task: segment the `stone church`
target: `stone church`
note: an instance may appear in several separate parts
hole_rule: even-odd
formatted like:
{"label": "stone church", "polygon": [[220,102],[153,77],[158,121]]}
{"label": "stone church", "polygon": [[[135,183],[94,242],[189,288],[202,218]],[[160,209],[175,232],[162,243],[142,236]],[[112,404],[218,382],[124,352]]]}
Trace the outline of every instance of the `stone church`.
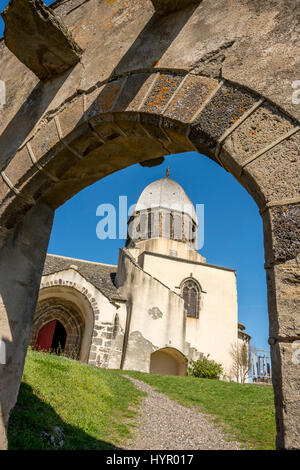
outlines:
{"label": "stone church", "polygon": [[182,187],[167,175],[144,188],[128,221],[128,234],[125,248],[120,249],[118,265],[116,266],[47,254],[31,336],[31,348],[47,350],[63,350],[66,355],[100,367],[118,369],[127,369],[161,374],[182,375],[186,373],[188,361],[207,355],[224,366],[224,378],[233,379],[232,368],[231,346],[242,341],[249,343],[250,338],[243,325],[238,323],[237,283],[235,270],[210,264],[196,251],[198,222],[195,208]]}

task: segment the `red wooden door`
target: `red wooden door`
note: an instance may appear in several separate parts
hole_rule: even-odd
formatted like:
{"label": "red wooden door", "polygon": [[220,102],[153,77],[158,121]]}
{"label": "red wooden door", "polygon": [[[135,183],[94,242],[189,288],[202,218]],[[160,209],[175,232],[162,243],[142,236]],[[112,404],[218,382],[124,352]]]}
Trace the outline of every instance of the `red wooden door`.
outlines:
{"label": "red wooden door", "polygon": [[39,331],[35,347],[36,351],[37,350],[49,351],[50,350],[57,321],[58,320],[53,320],[44,325]]}

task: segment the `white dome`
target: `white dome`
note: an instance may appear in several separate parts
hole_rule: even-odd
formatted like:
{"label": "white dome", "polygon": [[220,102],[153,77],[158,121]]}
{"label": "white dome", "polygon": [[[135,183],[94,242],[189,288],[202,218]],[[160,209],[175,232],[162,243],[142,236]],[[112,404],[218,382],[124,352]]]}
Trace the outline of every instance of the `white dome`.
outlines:
{"label": "white dome", "polygon": [[174,211],[182,212],[188,215],[197,223],[197,219],[195,210],[193,204],[181,186],[173,180],[167,177],[155,181],[146,187],[141,194],[137,202],[135,209],[138,212],[147,209],[162,208]]}

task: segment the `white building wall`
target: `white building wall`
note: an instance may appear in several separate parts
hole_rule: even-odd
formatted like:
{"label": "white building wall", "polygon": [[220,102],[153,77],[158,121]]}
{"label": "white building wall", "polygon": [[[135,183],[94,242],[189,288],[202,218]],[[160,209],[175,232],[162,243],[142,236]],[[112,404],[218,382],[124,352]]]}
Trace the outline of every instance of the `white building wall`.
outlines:
{"label": "white building wall", "polygon": [[185,342],[185,329],[186,321],[184,310],[183,299],[159,281],[148,274],[138,267],[130,257],[126,254],[124,250],[120,250],[119,266],[117,278],[117,282],[120,289],[127,297],[127,305],[128,327],[126,337],[124,343],[125,347],[123,369],[138,370],[146,372],[150,372],[150,357],[153,352],[162,348],[173,348],[179,351],[183,354],[187,354]]}
{"label": "white building wall", "polygon": [[227,377],[230,373],[232,360],[230,354],[230,345],[237,342],[238,308],[237,303],[237,291],[235,271],[204,264],[194,263],[177,259],[154,254],[144,253],[142,266],[145,271],[165,284],[175,292],[181,293],[180,286],[183,280],[191,276],[197,280],[202,288],[199,319],[187,318],[186,327],[186,341],[193,347],[206,354],[210,354],[210,358],[222,364]]}

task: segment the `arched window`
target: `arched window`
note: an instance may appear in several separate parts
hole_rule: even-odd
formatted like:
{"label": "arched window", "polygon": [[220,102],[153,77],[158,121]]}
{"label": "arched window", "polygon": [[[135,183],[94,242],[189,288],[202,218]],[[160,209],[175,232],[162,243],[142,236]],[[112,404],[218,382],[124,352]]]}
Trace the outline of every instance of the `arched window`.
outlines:
{"label": "arched window", "polygon": [[182,294],[184,301],[184,308],[186,312],[187,316],[197,318],[199,318],[200,291],[199,285],[192,279],[188,279],[183,283],[182,290]]}

